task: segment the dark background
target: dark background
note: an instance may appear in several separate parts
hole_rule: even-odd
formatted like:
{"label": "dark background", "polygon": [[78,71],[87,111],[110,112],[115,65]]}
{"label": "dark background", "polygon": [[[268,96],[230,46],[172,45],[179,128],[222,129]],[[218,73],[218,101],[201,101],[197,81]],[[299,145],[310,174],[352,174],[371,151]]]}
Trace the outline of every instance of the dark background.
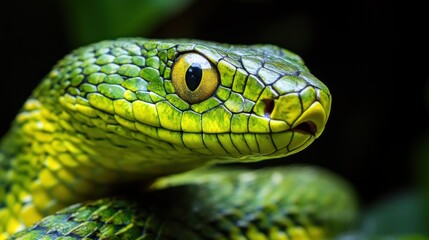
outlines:
{"label": "dark background", "polygon": [[[414,59],[414,54],[423,55],[421,32],[425,28],[407,29],[415,26],[414,22],[406,26],[407,32],[399,31],[408,17],[404,14],[406,2],[372,0],[334,2],[330,1],[301,1],[225,0],[221,1],[192,1],[188,5],[153,24],[152,29],[103,36],[109,38],[120,36],[142,36],[152,38],[196,38],[221,42],[246,44],[265,43],[275,44],[293,51],[302,56],[310,70],[329,87],[333,97],[333,105],[330,119],[324,133],[318,140],[305,151],[285,159],[264,163],[273,164],[300,162],[324,166],[346,178],[355,186],[364,206],[370,205],[395,193],[414,186],[418,179],[415,172],[421,140],[428,132],[428,83],[427,60]],[[61,57],[77,46],[99,39],[84,39],[76,34],[77,26],[71,27],[71,19],[79,18],[78,11],[59,1],[10,1],[3,6],[1,19],[2,59],[0,102],[0,134],[4,133],[19,108],[39,81]],[[410,45],[403,40],[412,40]]]}

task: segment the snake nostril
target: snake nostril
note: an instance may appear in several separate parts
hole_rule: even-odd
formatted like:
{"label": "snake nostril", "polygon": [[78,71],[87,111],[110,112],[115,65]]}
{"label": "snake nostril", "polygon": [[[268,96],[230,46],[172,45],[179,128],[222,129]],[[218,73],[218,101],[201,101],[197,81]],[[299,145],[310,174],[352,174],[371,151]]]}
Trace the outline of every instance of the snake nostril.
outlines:
{"label": "snake nostril", "polygon": [[301,123],[292,129],[302,132],[313,135],[315,135],[317,131],[317,127],[316,124],[310,121],[306,121],[306,122]]}
{"label": "snake nostril", "polygon": [[264,111],[264,117],[268,117],[268,118],[270,117],[275,105],[274,100],[270,99],[264,99],[261,101],[265,104]]}

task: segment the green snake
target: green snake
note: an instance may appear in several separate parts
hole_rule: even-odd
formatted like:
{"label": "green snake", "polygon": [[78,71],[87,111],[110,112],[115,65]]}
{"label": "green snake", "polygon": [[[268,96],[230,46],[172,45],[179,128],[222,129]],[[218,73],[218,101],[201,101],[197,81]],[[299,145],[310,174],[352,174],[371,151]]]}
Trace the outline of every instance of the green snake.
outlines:
{"label": "green snake", "polygon": [[[231,45],[195,40],[153,40],[138,38],[126,38],[100,42],[76,49],[57,63],[24,104],[0,146],[0,239],[5,239],[14,234],[12,239],[277,239],[326,239],[346,229],[354,220],[356,213],[355,199],[348,185],[333,174],[323,169],[304,167],[280,167],[257,170],[229,168],[226,163],[247,162],[284,157],[302,150],[312,143],[324,130],[331,109],[331,95],[327,87],[310,73],[299,56],[289,51],[273,45]],[[223,163],[221,167],[207,167]]]}

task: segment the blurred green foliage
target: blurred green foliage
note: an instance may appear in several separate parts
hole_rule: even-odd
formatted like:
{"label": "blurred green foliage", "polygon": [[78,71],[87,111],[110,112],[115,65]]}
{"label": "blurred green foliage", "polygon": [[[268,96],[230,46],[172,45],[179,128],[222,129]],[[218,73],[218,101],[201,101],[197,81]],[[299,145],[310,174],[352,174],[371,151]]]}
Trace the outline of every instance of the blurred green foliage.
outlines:
{"label": "blurred green foliage", "polygon": [[[364,238],[377,239],[422,240],[429,239],[429,146],[429,129],[424,123],[419,139],[414,140],[414,151],[410,153],[414,166],[414,173],[416,185],[414,190],[404,191],[387,197],[364,211],[359,229],[356,233],[351,233],[352,239],[360,239],[361,235],[366,237]],[[427,108],[420,111],[429,111],[429,78],[427,79],[425,99]],[[395,161],[394,164],[401,164],[401,161]]]}
{"label": "blurred green foliage", "polygon": [[78,46],[101,40],[119,37],[144,36],[155,28],[163,21],[187,7],[194,0],[89,0],[63,0],[61,6],[63,7],[69,36],[70,44],[74,46]]}
{"label": "blurred green foliage", "polygon": [[[416,145],[416,154],[415,152],[416,160],[416,171],[417,180],[419,187],[422,191],[424,203],[424,208],[423,210],[426,216],[426,229],[428,229],[428,235],[429,233],[429,128],[426,122],[421,125],[427,129],[423,129],[421,138]],[[426,103],[426,109],[421,110],[429,112],[429,77],[428,75],[426,86],[426,93],[425,97]]]}
{"label": "blurred green foliage", "polygon": [[[421,140],[417,145],[417,151],[416,155],[417,159],[416,168],[416,174],[417,178],[418,186],[422,193],[422,200],[423,202],[421,211],[425,216],[425,226],[426,232],[429,236],[429,173],[429,129],[426,129],[425,133]],[[429,91],[428,94],[429,96]]]}
{"label": "blurred green foliage", "polygon": [[393,196],[389,196],[385,199],[381,201],[371,208],[365,213],[364,219],[362,225],[362,231],[370,236],[383,236],[387,234],[390,236],[396,236],[396,237],[413,234],[429,234],[427,231],[427,219],[422,209],[425,207],[424,200],[419,190],[412,191],[407,191],[401,192]]}
{"label": "blurred green foliage", "polygon": [[[414,151],[411,152],[411,160],[414,161],[414,172],[416,184],[415,189],[399,193],[393,196],[390,196],[365,211],[361,222],[360,232],[365,234],[365,236],[377,236],[373,239],[385,239],[380,237],[386,235],[397,237],[393,239],[411,240],[429,239],[429,147],[429,129],[424,123],[420,133],[420,139],[414,140]],[[420,110],[429,112],[429,77],[426,86],[426,93],[425,98],[427,108]],[[393,164],[402,164],[398,161]]]}

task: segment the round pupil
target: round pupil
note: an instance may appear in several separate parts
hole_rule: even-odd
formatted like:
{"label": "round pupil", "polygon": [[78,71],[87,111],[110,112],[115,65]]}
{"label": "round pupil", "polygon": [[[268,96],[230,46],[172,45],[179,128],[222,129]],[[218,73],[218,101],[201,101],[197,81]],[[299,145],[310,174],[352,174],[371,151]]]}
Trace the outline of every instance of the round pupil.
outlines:
{"label": "round pupil", "polygon": [[185,76],[187,87],[188,85],[189,90],[194,91],[200,84],[202,76],[202,69],[200,64],[198,63],[193,63],[188,69]]}

